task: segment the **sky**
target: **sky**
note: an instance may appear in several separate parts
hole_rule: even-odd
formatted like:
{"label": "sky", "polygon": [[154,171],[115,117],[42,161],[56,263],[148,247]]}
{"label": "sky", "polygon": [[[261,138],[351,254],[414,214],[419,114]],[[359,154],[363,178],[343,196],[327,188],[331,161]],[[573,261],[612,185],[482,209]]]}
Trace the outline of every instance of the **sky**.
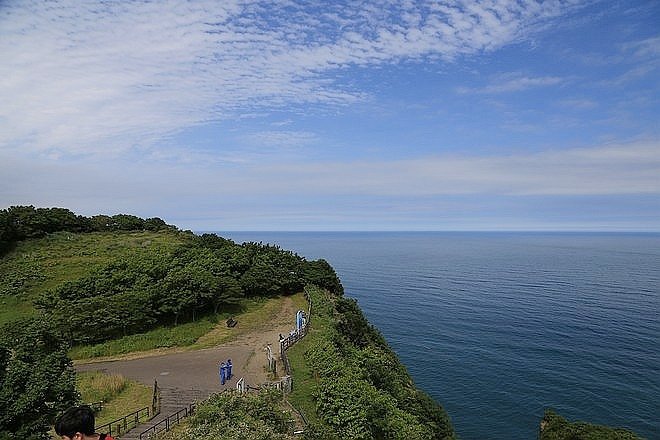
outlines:
{"label": "sky", "polygon": [[491,0],[477,1],[354,0],[350,1],[229,0],[215,1],[0,1],[0,208],[18,205],[68,208],[81,215],[125,213],[162,219],[181,228],[199,231],[266,230],[501,230],[660,231],[660,1]]}

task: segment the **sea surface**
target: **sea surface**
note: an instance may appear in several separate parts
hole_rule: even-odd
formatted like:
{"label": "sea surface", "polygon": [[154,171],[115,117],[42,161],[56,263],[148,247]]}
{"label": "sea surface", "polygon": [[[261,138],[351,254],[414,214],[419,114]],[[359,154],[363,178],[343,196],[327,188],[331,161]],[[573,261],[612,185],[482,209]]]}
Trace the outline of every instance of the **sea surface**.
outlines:
{"label": "sea surface", "polygon": [[372,324],[378,327],[408,369],[416,383],[446,408],[460,437],[465,440],[502,439],[536,439],[544,408],[551,407],[569,419],[628,428],[649,439],[660,439],[660,234],[568,233],[312,232],[219,232],[237,242],[252,241],[276,244],[310,259],[325,258],[338,271],[347,295],[356,299]]}

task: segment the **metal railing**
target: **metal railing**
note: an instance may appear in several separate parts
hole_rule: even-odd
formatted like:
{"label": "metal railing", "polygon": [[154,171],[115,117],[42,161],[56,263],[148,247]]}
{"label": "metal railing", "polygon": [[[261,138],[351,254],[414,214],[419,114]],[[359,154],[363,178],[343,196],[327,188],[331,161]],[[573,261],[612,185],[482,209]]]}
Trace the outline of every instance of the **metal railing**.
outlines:
{"label": "metal railing", "polygon": [[182,408],[156,424],[147,429],[139,434],[139,439],[142,440],[150,438],[152,436],[164,431],[169,431],[174,426],[180,423],[180,421],[194,413],[196,403],[192,403],[188,406]]}
{"label": "metal railing", "polygon": [[104,432],[111,436],[117,436],[128,431],[138,426],[141,422],[149,419],[150,413],[149,407],[144,407],[125,416],[102,425],[96,426],[95,429],[96,432]]}
{"label": "metal railing", "polygon": [[152,418],[156,416],[154,415],[160,414],[161,408],[161,392],[156,379],[154,379],[154,384],[152,398]]}

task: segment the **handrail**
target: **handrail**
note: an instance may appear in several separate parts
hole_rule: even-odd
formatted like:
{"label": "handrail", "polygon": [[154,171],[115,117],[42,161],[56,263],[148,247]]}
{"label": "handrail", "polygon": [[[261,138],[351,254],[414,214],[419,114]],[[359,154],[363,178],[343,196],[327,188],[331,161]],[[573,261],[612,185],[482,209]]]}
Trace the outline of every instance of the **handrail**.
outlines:
{"label": "handrail", "polygon": [[[120,434],[138,426],[140,422],[140,416],[146,412],[146,417],[148,420],[150,413],[149,407],[144,407],[120,418],[99,426],[95,426],[95,431],[98,432],[107,431],[106,433],[111,436]],[[130,421],[133,425],[129,427],[129,418],[133,418]],[[113,426],[117,429],[113,433]]]}
{"label": "handrail", "polygon": [[311,316],[312,305],[311,298],[306,288],[304,289],[304,295],[308,303],[308,312],[306,321],[304,326],[294,333],[285,338],[280,341],[280,356],[284,364],[284,368],[287,375],[291,375],[291,369],[289,361],[285,351],[292,346],[307,334],[311,322],[312,314]]}
{"label": "handrail", "polygon": [[160,414],[161,408],[161,392],[156,379],[154,379],[154,384],[152,398],[152,418],[156,416],[154,415]]}
{"label": "handrail", "polygon": [[[176,412],[172,414],[156,424],[150,427],[144,431],[139,434],[139,440],[147,439],[152,436],[164,431],[169,431],[171,427],[177,425],[183,419],[193,414],[195,409],[196,404],[192,402],[189,406],[181,408]],[[160,426],[164,424],[164,428]]]}
{"label": "handrail", "polygon": [[96,402],[86,403],[85,405],[89,406],[92,410],[95,413],[100,412],[103,408],[104,401],[98,401]]}

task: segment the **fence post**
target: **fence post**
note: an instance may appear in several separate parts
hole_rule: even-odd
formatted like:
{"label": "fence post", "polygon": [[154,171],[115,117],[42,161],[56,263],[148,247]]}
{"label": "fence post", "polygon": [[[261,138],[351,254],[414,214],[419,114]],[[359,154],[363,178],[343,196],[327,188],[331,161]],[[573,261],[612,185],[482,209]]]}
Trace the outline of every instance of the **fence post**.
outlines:
{"label": "fence post", "polygon": [[154,385],[152,399],[152,405],[151,418],[155,417],[156,415],[160,413],[160,391],[158,387],[157,381],[158,380],[154,379]]}

